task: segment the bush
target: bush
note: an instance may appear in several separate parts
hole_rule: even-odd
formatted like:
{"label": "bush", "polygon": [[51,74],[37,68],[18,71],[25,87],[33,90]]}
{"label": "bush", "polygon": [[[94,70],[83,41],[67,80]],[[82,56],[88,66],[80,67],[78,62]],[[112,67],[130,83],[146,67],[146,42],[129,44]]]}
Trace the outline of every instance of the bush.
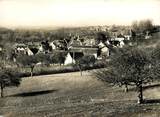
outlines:
{"label": "bush", "polygon": [[6,68],[2,68],[1,70],[0,68],[0,81],[1,93],[1,97],[4,97],[3,90],[5,87],[15,86],[19,86],[20,84],[20,82],[21,80],[18,72],[14,72],[16,71],[11,69]]}

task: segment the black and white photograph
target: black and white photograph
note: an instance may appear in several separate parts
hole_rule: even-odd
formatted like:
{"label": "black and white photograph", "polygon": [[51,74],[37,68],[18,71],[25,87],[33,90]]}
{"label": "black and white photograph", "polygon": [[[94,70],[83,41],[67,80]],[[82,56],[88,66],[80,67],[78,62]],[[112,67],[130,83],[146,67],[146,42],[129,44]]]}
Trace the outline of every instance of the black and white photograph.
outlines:
{"label": "black and white photograph", "polygon": [[160,117],[160,0],[0,0],[0,117]]}

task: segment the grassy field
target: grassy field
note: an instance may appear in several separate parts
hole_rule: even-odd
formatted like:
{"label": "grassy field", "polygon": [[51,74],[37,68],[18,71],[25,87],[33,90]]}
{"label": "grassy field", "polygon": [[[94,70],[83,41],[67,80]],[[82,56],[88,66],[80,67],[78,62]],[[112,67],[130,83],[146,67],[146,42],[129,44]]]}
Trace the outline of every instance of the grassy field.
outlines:
{"label": "grassy field", "polygon": [[119,117],[160,117],[160,103],[158,103],[160,98],[160,85],[158,84],[150,86],[151,87],[145,87],[144,95],[145,99],[150,99],[151,103],[139,105],[136,103],[137,95],[135,91],[134,87],[130,87],[130,91],[125,94],[123,88],[116,87],[112,87],[99,81],[92,76],[90,72],[84,72],[82,77],[78,71],[74,73],[70,73],[50,75],[38,76],[31,78],[29,77],[23,78],[22,83],[18,88],[14,87],[5,89],[5,94],[6,98],[0,99],[0,115],[3,115],[5,117],[61,117]]}

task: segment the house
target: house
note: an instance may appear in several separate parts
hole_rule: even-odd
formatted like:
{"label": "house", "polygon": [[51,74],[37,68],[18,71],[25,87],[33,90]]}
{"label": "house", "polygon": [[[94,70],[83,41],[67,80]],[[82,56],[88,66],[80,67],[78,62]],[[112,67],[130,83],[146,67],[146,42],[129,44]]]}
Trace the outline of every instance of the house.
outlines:
{"label": "house", "polygon": [[83,52],[68,52],[68,53],[65,59],[64,64],[65,65],[71,64],[75,64],[77,62],[75,61],[83,57],[84,56]]}
{"label": "house", "polygon": [[53,40],[55,41],[51,42],[49,46],[50,46],[50,50],[56,50],[54,49],[61,50],[66,50],[67,48],[67,42],[66,44],[65,40]]}
{"label": "house", "polygon": [[113,46],[122,48],[125,44],[124,45],[125,36],[122,35],[122,34],[118,34],[120,35],[116,35],[118,36],[114,38],[109,41],[112,46],[113,44]]}
{"label": "house", "polygon": [[95,39],[94,38],[90,38],[90,39],[86,37],[85,39],[84,37],[84,40],[83,45],[88,46],[92,46],[96,44]]}
{"label": "house", "polygon": [[3,54],[4,49],[2,45],[0,45],[0,59],[4,58],[4,52]]}
{"label": "house", "polygon": [[109,45],[113,46],[114,47],[118,47],[120,44],[121,43],[117,40],[112,39],[110,40],[109,41]]}
{"label": "house", "polygon": [[69,48],[73,46],[82,46],[82,42],[79,40],[73,40],[75,39],[71,40],[69,44]]}
{"label": "house", "polygon": [[46,41],[42,41],[40,47],[38,49],[38,53],[49,53],[52,49],[52,47],[51,47],[49,42],[48,41],[47,39]]}
{"label": "house", "polygon": [[76,60],[86,55],[90,55],[95,57],[96,59],[98,56],[98,47],[94,46],[71,46],[68,51],[68,54],[67,55],[64,63],[65,65],[75,63]]}
{"label": "house", "polygon": [[30,56],[35,55],[38,51],[39,50],[35,47],[30,46],[30,47],[24,44],[16,44],[15,47],[15,54],[24,54]]}
{"label": "house", "polygon": [[96,59],[98,55],[98,47],[96,46],[71,46],[69,49],[70,52],[81,52],[85,55],[94,55]]}
{"label": "house", "polygon": [[20,43],[21,44],[16,44],[15,47],[15,53],[20,54],[26,54],[26,51],[27,45]]}
{"label": "house", "polygon": [[150,32],[148,31],[146,31],[145,39],[150,39],[152,37]]}
{"label": "house", "polygon": [[75,63],[76,60],[86,55],[86,56],[91,55],[89,56],[93,56],[97,59],[102,59],[103,57],[107,57],[110,55],[110,51],[109,48],[103,43],[101,42],[97,45],[99,46],[71,46],[69,49],[69,51],[67,55],[64,63],[65,65]]}
{"label": "house", "polygon": [[102,59],[104,57],[109,57],[110,53],[109,48],[102,42],[101,41],[98,45],[100,53],[98,59]]}
{"label": "house", "polygon": [[3,46],[1,44],[0,46],[0,52],[4,51],[3,50]]}
{"label": "house", "polygon": [[51,50],[56,50],[56,48],[57,48],[55,43],[53,42],[52,42],[48,45],[53,49]]}
{"label": "house", "polygon": [[72,58],[70,53],[68,53],[65,59],[64,64],[65,65],[71,64],[76,62],[75,61],[73,58]]}
{"label": "house", "polygon": [[130,35],[124,35],[126,41],[127,40],[131,40],[132,36]]}
{"label": "house", "polygon": [[37,49],[39,48],[34,47],[30,47],[29,49],[29,47],[25,50],[27,50],[27,55],[29,55],[29,56],[37,54],[39,50]]}

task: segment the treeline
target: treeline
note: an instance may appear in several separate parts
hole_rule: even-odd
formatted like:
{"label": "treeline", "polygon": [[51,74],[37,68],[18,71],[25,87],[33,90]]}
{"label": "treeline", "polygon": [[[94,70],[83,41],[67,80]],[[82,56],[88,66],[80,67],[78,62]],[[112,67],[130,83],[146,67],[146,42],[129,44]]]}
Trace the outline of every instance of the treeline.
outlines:
{"label": "treeline", "polygon": [[96,33],[95,31],[89,30],[88,29],[88,28],[83,27],[85,28],[67,28],[51,29],[46,30],[40,29],[17,29],[13,30],[4,28],[0,28],[0,41],[11,42],[23,43],[32,42],[40,42],[46,40],[51,41],[58,40],[69,39],[72,37],[70,36],[75,36],[79,35],[81,37],[87,37],[91,38],[95,37]]}

